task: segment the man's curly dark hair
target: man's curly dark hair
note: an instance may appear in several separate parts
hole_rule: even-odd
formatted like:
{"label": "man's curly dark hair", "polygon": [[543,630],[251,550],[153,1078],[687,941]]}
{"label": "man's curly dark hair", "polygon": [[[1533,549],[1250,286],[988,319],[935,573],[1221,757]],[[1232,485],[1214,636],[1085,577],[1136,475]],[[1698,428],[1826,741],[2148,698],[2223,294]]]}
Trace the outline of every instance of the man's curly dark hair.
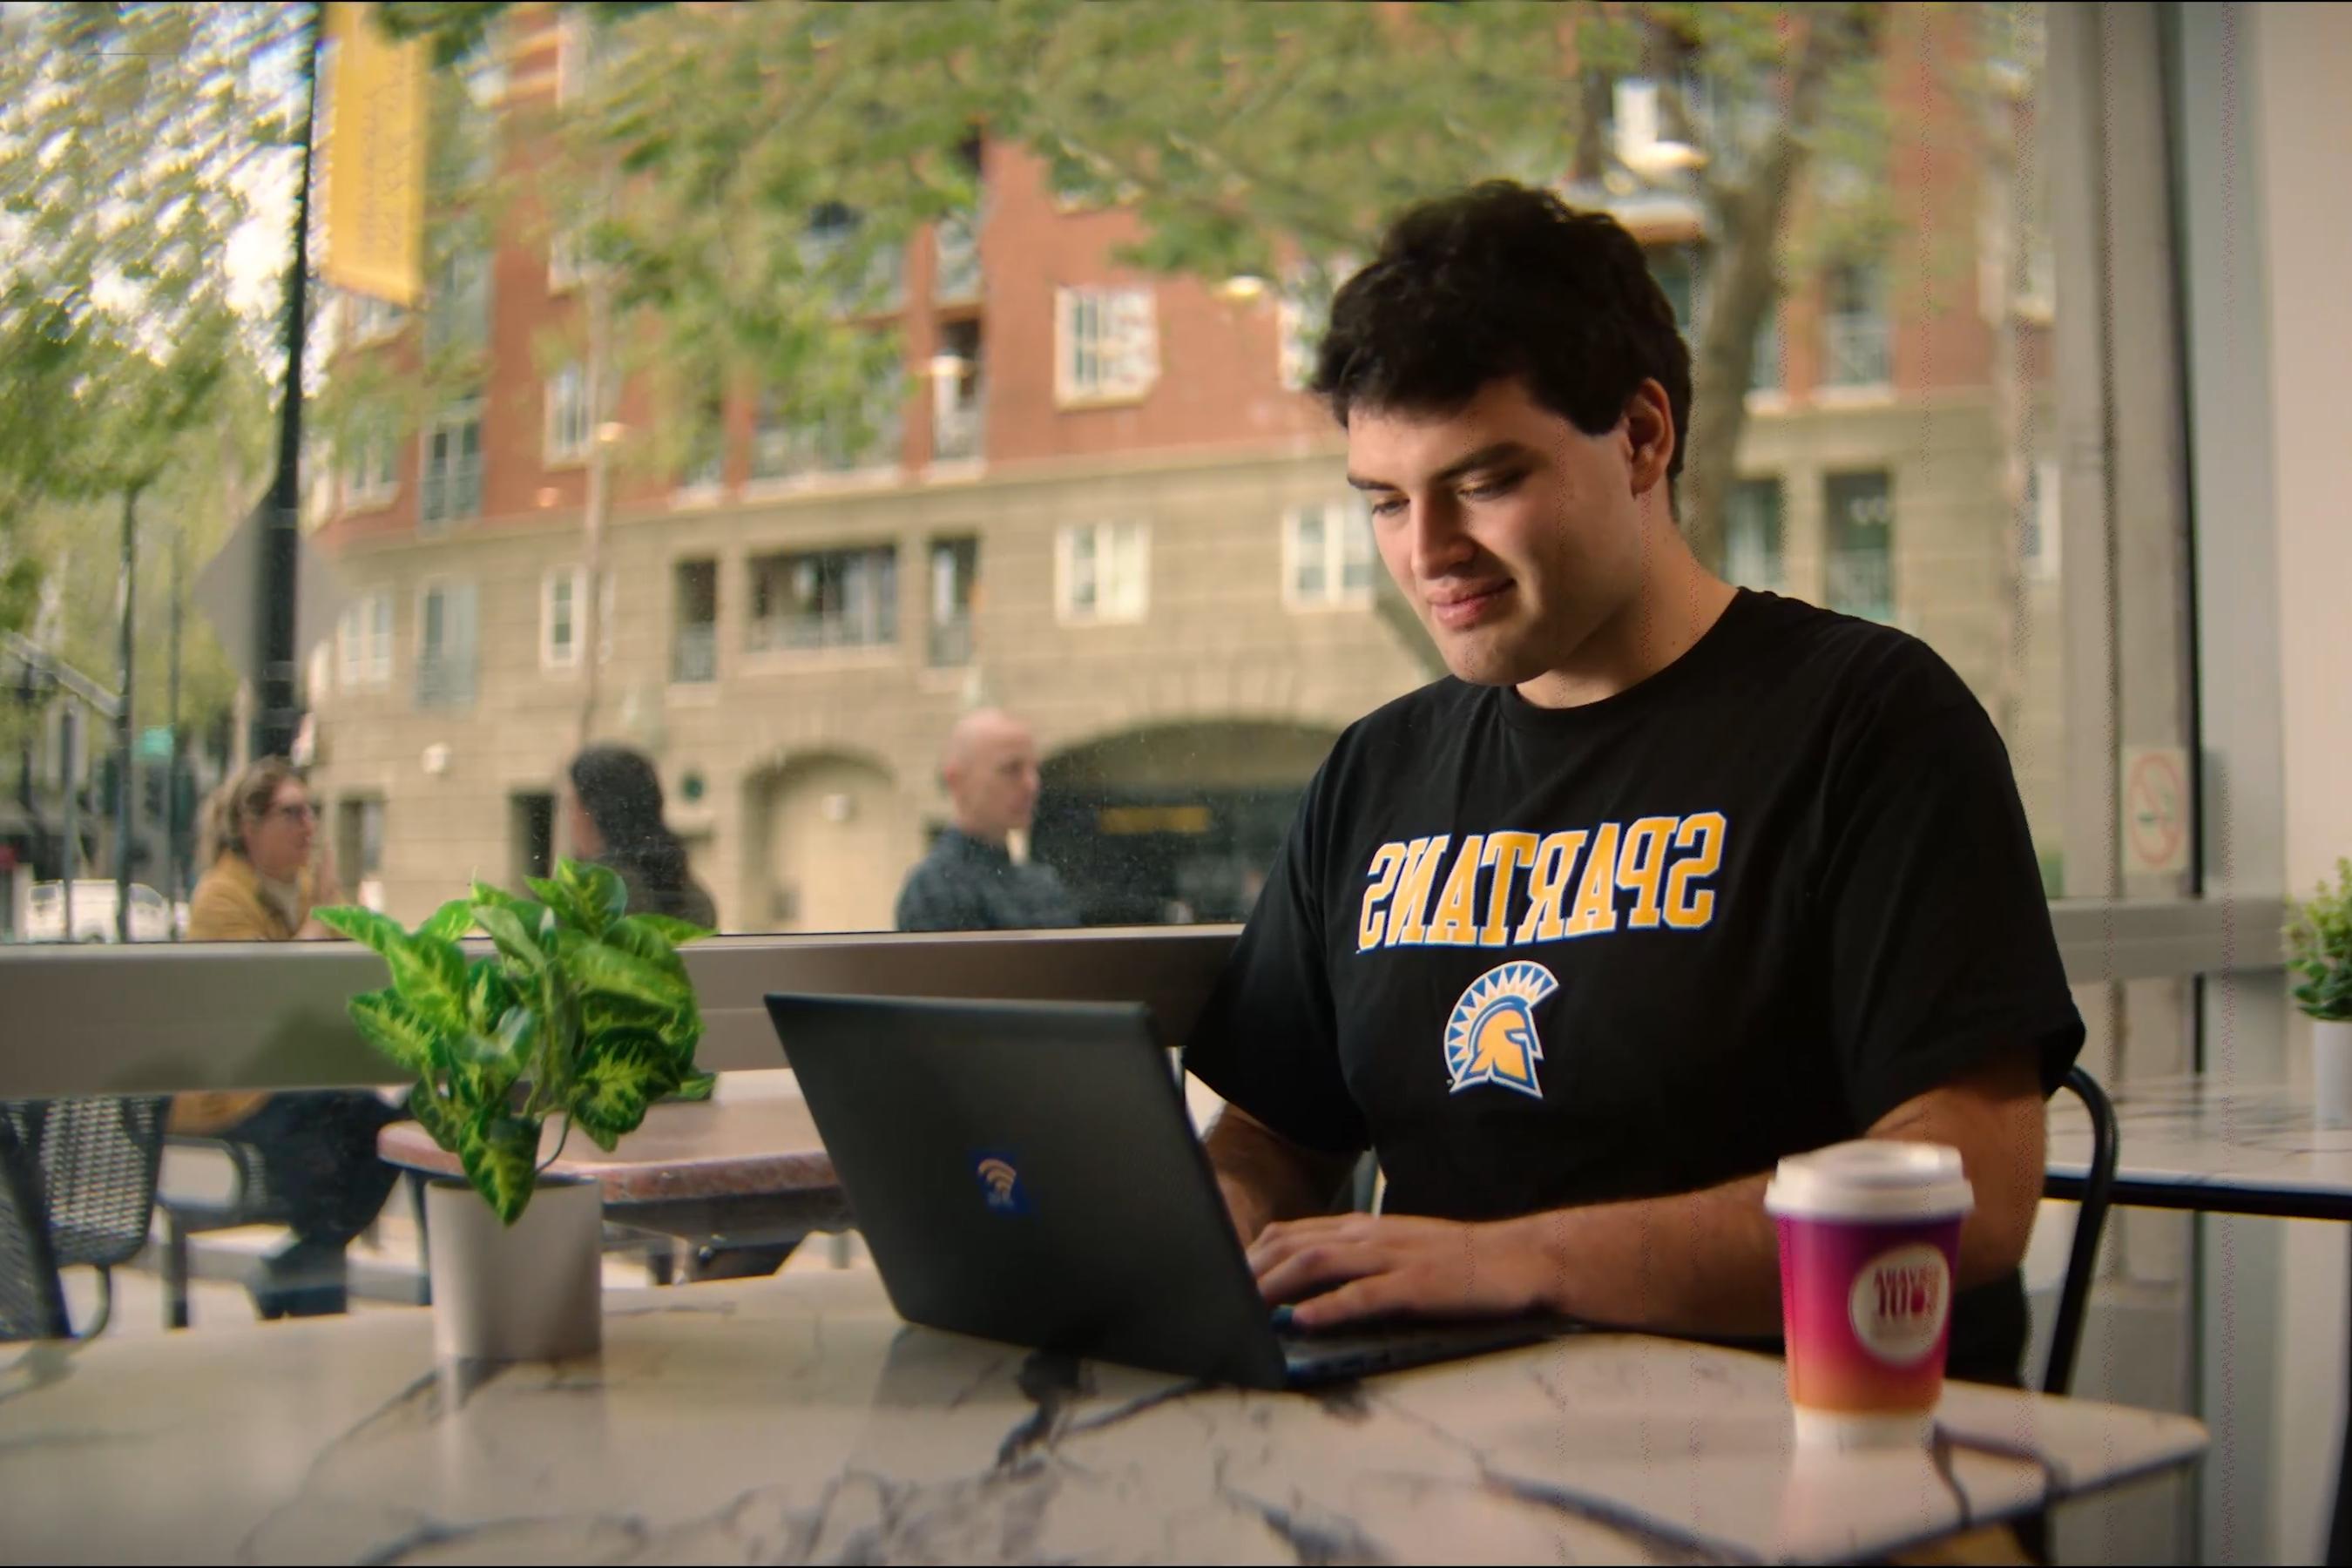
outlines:
{"label": "man's curly dark hair", "polygon": [[1638,241],[1608,214],[1573,209],[1549,192],[1498,179],[1414,205],[1392,221],[1375,259],[1337,291],[1311,387],[1344,426],[1351,408],[1443,414],[1460,409],[1491,381],[1519,376],[1535,400],[1592,437],[1614,428],[1639,384],[1654,378],[1666,393],[1677,437],[1668,478],[1679,477],[1689,429],[1690,357],[1669,301],[1651,273]]}

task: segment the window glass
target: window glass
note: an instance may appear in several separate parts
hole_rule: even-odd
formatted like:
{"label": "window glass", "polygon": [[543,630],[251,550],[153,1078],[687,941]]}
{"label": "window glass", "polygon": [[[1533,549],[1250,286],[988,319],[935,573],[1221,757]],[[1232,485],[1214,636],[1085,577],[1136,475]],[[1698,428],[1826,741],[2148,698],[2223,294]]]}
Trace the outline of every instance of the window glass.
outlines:
{"label": "window glass", "polygon": [[[2057,313],[2098,309],[2056,287],[2102,264],[2094,212],[2053,198],[2073,122],[2049,111],[2046,9],[1883,8],[1819,96],[1791,95],[1780,37],[1742,6],[1591,11],[1593,59],[1540,7],[1406,7],[1171,10],[1161,44],[1220,62],[1216,73],[1139,68],[1122,8],[970,6],[935,34],[889,7],[499,7],[436,55],[417,289],[406,310],[337,279],[316,298],[307,374],[327,498],[303,547],[331,584],[301,614],[293,668],[327,667],[306,699],[313,793],[380,806],[373,876],[388,913],[420,920],[478,869],[537,865],[563,843],[562,766],[584,737],[643,752],[722,925],[738,931],[889,924],[897,890],[954,808],[938,767],[947,733],[973,707],[1003,707],[1033,727],[1044,784],[1031,831],[1007,847],[1058,872],[1090,921],[1233,918],[1246,910],[1308,776],[1347,724],[1440,672],[1345,483],[1346,435],[1305,392],[1331,300],[1402,202],[1496,175],[1538,183],[1626,225],[1692,343],[1700,394],[1683,436],[1682,528],[1727,578],[1904,627],[1944,656],[2000,724],[2045,863],[2106,854],[2123,759],[2093,735],[2187,754],[2176,668],[2116,657],[2097,628],[2186,602],[2177,519],[2110,505],[2062,463],[2055,431],[2132,391],[2063,353]],[[198,271],[238,353],[142,506],[137,626],[169,626],[175,547],[186,637],[175,726],[160,630],[140,647],[138,725],[180,737],[191,791],[207,793],[252,751],[258,654],[247,620],[216,626],[195,588],[275,471],[290,160],[253,138],[289,100],[299,9],[131,7],[219,28],[241,103]],[[0,509],[0,563],[37,560],[37,587],[0,587],[0,618],[56,679],[1,659],[0,759],[35,782],[0,837],[41,881],[197,857],[186,822],[65,834],[67,671],[106,691],[117,681],[119,508],[35,487]],[[113,310],[131,342],[206,341],[207,317],[135,289]],[[1274,88],[1299,58],[1328,63],[1330,93],[1310,112]],[[1783,131],[1810,150],[1778,205],[1760,202]],[[112,727],[81,711],[79,767],[114,746]],[[575,286],[590,236],[611,291]],[[2118,470],[2167,472],[2160,454],[2118,449]],[[593,620],[604,673],[578,679]],[[338,267],[321,216],[311,264]],[[2076,563],[2128,563],[2114,584]]]}

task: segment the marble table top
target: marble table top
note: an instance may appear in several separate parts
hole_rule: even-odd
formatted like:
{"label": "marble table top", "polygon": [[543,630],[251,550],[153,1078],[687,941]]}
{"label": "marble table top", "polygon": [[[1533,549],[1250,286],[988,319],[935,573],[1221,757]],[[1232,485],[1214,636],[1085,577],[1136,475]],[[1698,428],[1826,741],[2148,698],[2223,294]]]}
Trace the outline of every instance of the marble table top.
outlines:
{"label": "marble table top", "polygon": [[[2244,1082],[2199,1075],[2127,1081],[2109,1089],[2118,1123],[2119,1202],[2159,1201],[2176,1206],[2352,1219],[2352,1130],[2320,1127],[2308,1091],[2276,1083]],[[2052,1104],[2046,1169],[2053,1176],[2080,1178],[2087,1169],[2091,1141],[2088,1115],[2074,1096],[2062,1094]]]}
{"label": "marble table top", "polygon": [[1638,1336],[1591,1335],[1307,1394],[1248,1394],[904,1326],[864,1270],[610,1294],[601,1358],[497,1369],[435,1365],[425,1310],[301,1321],[26,1352],[0,1378],[0,1560],[14,1562],[1198,1562],[1405,1561],[1686,1562],[1867,1559],[2194,1458],[2206,1446],[2202,1427],[2179,1416],[1964,1385],[1948,1391],[1936,1449],[1798,1458],[1779,1363],[1761,1356]]}
{"label": "marble table top", "polygon": [[[605,1204],[639,1204],[836,1189],[838,1181],[804,1101],[795,1097],[776,1096],[740,1101],[661,1102],[650,1107],[644,1123],[608,1154],[576,1130],[563,1144],[564,1153],[549,1168],[556,1174],[594,1177],[601,1184]],[[412,1121],[386,1126],[378,1136],[378,1152],[389,1163],[449,1176],[461,1174],[461,1163]],[[541,1161],[552,1154],[563,1129],[551,1120],[542,1131]]]}

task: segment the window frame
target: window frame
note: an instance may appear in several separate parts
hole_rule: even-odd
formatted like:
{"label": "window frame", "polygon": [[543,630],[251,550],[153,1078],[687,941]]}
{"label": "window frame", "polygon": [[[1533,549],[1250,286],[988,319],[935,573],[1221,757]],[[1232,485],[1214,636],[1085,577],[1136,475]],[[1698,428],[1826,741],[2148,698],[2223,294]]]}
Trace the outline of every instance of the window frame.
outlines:
{"label": "window frame", "polygon": [[[1344,579],[1350,562],[1349,539],[1362,540],[1362,561],[1371,574],[1382,570],[1367,504],[1359,494],[1339,500],[1297,505],[1286,509],[1283,514],[1281,592],[1285,610],[1302,614],[1365,610],[1373,605],[1379,580],[1370,574],[1361,588],[1349,589]],[[1312,595],[1301,591],[1298,582],[1298,568],[1306,563],[1301,537],[1307,514],[1317,514],[1321,535],[1318,549],[1324,586]]]}
{"label": "window frame", "polygon": [[[1139,626],[1149,618],[1150,604],[1151,526],[1147,520],[1115,519],[1061,525],[1055,535],[1055,600],[1057,622],[1066,626]],[[1105,541],[1123,538],[1132,542],[1126,553],[1132,565],[1132,591],[1115,604],[1107,604],[1101,589],[1104,579],[1100,563],[1106,558]],[[1094,601],[1084,607],[1076,603],[1076,542],[1081,534],[1088,538]]]}
{"label": "window frame", "polygon": [[[1056,408],[1066,411],[1136,405],[1148,399],[1161,374],[1157,290],[1148,284],[1105,284],[1058,286],[1055,290],[1055,401]],[[1120,346],[1112,341],[1114,333],[1131,331],[1133,339]],[[1125,323],[1114,323],[1110,317],[1123,308],[1132,313]],[[1105,363],[1115,354],[1123,363],[1115,370],[1106,372]],[[1089,374],[1081,374],[1083,355],[1093,363]]]}

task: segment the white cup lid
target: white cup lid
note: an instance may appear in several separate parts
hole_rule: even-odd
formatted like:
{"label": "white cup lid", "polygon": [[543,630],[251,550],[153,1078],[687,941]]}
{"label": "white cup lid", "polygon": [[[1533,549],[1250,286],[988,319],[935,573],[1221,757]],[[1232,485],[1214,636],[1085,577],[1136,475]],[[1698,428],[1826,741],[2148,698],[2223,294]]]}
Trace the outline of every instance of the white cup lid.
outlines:
{"label": "white cup lid", "polygon": [[1781,1159],[1764,1195],[1768,1213],[1784,1216],[1864,1219],[1929,1219],[1967,1215],[1973,1207],[1973,1190],[1963,1173],[1959,1152],[1944,1144],[1861,1139]]}

